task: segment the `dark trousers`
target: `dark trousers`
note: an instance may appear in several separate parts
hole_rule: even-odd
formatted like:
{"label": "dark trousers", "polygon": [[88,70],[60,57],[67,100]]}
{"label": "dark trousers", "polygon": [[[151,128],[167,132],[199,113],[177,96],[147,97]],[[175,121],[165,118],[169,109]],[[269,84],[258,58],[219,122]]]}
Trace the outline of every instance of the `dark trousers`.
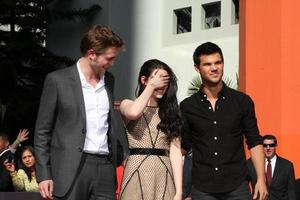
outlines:
{"label": "dark trousers", "polygon": [[243,183],[234,190],[230,192],[224,193],[208,193],[202,192],[196,189],[195,188],[193,185],[192,189],[192,199],[195,200],[252,200],[252,196],[250,192],[249,185],[247,181],[244,181]]}
{"label": "dark trousers", "polygon": [[81,165],[73,184],[72,185],[70,190],[65,197],[61,198],[56,197],[53,199],[60,200],[116,200],[116,192],[115,194],[116,184],[115,169],[113,165],[110,160],[106,157],[101,157],[96,155],[84,154],[82,160]]}

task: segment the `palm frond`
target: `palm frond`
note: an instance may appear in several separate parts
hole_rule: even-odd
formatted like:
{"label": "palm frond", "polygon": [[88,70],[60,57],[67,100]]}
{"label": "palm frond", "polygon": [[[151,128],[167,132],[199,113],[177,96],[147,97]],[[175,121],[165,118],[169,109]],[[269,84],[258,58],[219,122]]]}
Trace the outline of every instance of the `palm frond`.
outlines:
{"label": "palm frond", "polygon": [[[189,87],[188,85],[187,95],[190,96],[194,94],[200,90],[202,83],[201,77],[198,73],[197,75],[193,77],[192,82],[191,80]],[[236,90],[240,89],[239,88],[239,77],[237,72],[236,75],[236,80],[229,78],[231,77],[223,76],[223,80],[227,86]]]}

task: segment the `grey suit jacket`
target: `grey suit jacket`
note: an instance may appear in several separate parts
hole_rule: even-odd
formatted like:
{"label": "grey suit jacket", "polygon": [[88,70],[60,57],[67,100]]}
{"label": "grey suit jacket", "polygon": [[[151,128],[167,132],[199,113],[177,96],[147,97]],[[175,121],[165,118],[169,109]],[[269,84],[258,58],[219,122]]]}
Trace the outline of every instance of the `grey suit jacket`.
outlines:
{"label": "grey suit jacket", "polygon": [[[86,116],[82,89],[78,71],[75,65],[74,66],[50,73],[45,79],[43,92],[41,98],[35,130],[34,144],[36,157],[36,162],[37,178],[38,182],[51,179],[54,181],[54,189],[53,194],[56,196],[64,196],[70,188],[76,176],[83,152],[82,152],[85,140],[86,126]],[[113,93],[114,79],[108,71],[105,75],[105,83],[110,103],[108,140],[109,148],[112,163],[116,166],[118,153],[121,160],[128,149],[125,130],[121,120],[120,114],[113,109]],[[118,152],[121,146],[123,148],[123,152]]]}
{"label": "grey suit jacket", "polygon": [[[281,157],[277,156],[275,167],[271,184],[268,189],[269,189],[269,196],[268,200],[297,200],[296,195],[295,180],[294,169],[293,164],[289,161]],[[257,178],[255,170],[252,162],[250,158],[247,162],[248,167],[249,171],[249,178],[251,182],[252,188],[255,186]]]}

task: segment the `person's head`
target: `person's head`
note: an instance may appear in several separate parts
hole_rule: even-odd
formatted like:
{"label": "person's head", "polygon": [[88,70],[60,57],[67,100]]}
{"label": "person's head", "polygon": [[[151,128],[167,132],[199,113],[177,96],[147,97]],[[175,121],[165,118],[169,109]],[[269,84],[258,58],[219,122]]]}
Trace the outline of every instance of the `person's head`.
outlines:
{"label": "person's head", "polygon": [[162,101],[176,95],[177,89],[177,79],[171,68],[165,63],[159,60],[155,59],[151,59],[151,60],[146,61],[141,67],[139,74],[138,81],[138,86],[136,92],[136,96],[138,96],[141,94],[148,83],[149,78],[153,73],[158,68],[157,75],[162,76],[168,75],[170,79],[169,78],[169,83],[167,87],[157,89],[152,96],[157,99],[157,101],[161,100]]}
{"label": "person's head", "polygon": [[114,63],[115,59],[118,54],[122,49],[124,45],[124,43],[122,39],[108,27],[99,25],[95,25],[84,34],[80,45],[80,49],[82,56],[88,58],[90,66],[95,73],[99,74],[104,72]]}
{"label": "person's head", "polygon": [[197,72],[199,72],[202,80],[204,84],[213,85],[219,84],[222,80],[223,72],[224,61],[223,54],[221,48],[217,45],[211,42],[206,42],[197,47],[194,52],[193,55],[194,66]]}
{"label": "person's head", "polygon": [[26,168],[34,168],[35,166],[35,156],[34,149],[30,146],[24,146],[21,151],[20,156],[21,154],[21,159],[22,165]]}
{"label": "person's head", "polygon": [[267,134],[269,135],[264,135],[263,138],[263,143],[264,151],[266,158],[270,158],[270,159],[274,157],[276,153],[277,141],[276,137],[273,135]]}
{"label": "person's head", "polygon": [[35,166],[36,162],[35,159],[35,155],[33,147],[29,146],[23,146],[21,150],[19,155],[20,155],[19,165],[20,169],[23,169],[31,182],[32,179],[32,173],[36,171]]}
{"label": "person's head", "polygon": [[158,74],[163,76],[168,74],[169,78],[169,82],[168,86],[160,89],[154,92],[153,96],[158,102],[160,122],[157,128],[161,130],[167,134],[168,139],[172,140],[173,138],[178,137],[181,131],[182,122],[179,112],[178,104],[176,95],[177,91],[177,79],[174,73],[170,67],[165,63],[156,59],[152,59],[145,62],[142,66],[139,73],[138,80],[138,85],[136,91],[136,96],[139,96],[143,91],[147,84],[149,78],[153,72],[157,69],[159,69]]}
{"label": "person's head", "polygon": [[7,133],[6,129],[2,128],[0,128],[0,153],[7,149],[9,145],[9,137]]}

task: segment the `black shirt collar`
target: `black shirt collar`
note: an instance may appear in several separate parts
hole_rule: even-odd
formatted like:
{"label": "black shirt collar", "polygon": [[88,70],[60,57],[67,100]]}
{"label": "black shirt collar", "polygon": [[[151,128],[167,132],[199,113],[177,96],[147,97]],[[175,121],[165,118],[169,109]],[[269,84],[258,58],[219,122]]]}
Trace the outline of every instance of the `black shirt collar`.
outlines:
{"label": "black shirt collar", "polygon": [[[223,99],[227,98],[224,96],[226,96],[226,92],[228,89],[228,87],[225,83],[224,81],[221,89],[219,93],[218,94],[218,99],[223,98]],[[199,91],[199,92],[201,99],[207,99],[207,95],[203,92],[203,85],[202,83]]]}

